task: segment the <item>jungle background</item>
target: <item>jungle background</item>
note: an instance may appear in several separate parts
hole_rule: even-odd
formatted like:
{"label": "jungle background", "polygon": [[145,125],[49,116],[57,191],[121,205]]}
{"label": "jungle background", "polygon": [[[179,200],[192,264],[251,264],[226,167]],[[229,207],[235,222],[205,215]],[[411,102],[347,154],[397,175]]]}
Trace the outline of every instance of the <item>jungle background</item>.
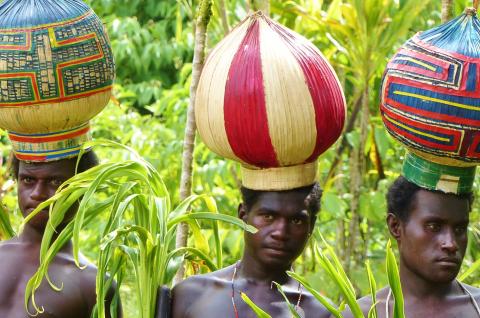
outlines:
{"label": "jungle background", "polygon": [[[385,196],[387,188],[399,174],[405,150],[386,133],[379,115],[379,92],[382,73],[388,60],[399,46],[415,33],[438,25],[441,21],[442,3],[438,0],[270,0],[270,16],[309,39],[320,49],[334,67],[344,88],[348,107],[348,117],[344,133],[337,143],[320,158],[319,180],[324,190],[321,209],[316,226],[327,241],[332,244],[359,295],[368,294],[368,282],[364,264],[369,259],[379,287],[386,284],[385,251],[389,236],[385,226],[386,205]],[[117,66],[113,100],[93,122],[93,138],[106,138],[134,148],[159,171],[175,205],[179,203],[179,193],[183,142],[191,79],[195,29],[194,24],[199,4],[198,0],[87,0],[89,4],[102,19],[108,30]],[[235,216],[240,199],[240,177],[238,165],[215,155],[197,138],[194,154],[192,192],[199,194],[206,193],[214,198],[221,213]],[[244,0],[214,0],[207,35],[207,53],[234,26],[246,16],[252,4]],[[10,214],[15,230],[22,221],[16,206],[15,183],[9,170],[10,145],[4,132],[0,132],[1,169],[0,174],[0,197]],[[336,301],[340,298],[338,288],[324,275],[309,250],[295,264],[295,271],[305,277],[318,291]],[[220,225],[223,265],[231,264],[241,257],[243,231],[228,225]],[[479,199],[471,212],[470,239],[463,269],[476,268],[480,252]],[[98,219],[81,233],[81,251],[94,262],[98,255],[104,221]],[[121,288],[125,317],[138,317],[136,297],[128,297],[136,287],[130,282],[128,274]],[[120,162],[130,156],[123,151],[99,148],[96,153],[104,160]],[[188,258],[186,275],[208,271],[204,263],[192,256]],[[213,253],[212,227],[202,223],[202,232],[209,246],[203,247],[206,253]],[[451,9],[453,15],[459,15],[471,1],[454,0]],[[469,275],[465,282],[480,286],[480,271]],[[188,245],[197,245],[195,237],[191,234]],[[479,176],[474,187],[479,190]]]}

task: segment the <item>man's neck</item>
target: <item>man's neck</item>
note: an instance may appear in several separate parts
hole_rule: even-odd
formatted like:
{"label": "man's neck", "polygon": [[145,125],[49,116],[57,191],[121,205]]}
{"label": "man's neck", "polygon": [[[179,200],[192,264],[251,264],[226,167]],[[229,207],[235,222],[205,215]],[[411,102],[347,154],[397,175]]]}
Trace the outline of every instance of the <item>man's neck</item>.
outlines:
{"label": "man's neck", "polygon": [[274,281],[280,284],[284,284],[289,281],[289,277],[286,272],[291,266],[291,264],[285,268],[273,268],[270,266],[266,266],[257,260],[246,253],[245,252],[240,262],[235,266],[238,266],[238,277],[244,278],[248,280],[253,280],[257,282],[263,282],[270,285]]}
{"label": "man's neck", "polygon": [[460,286],[456,282],[455,280],[445,283],[434,282],[428,281],[418,275],[410,270],[400,262],[400,275],[403,293],[405,297],[412,297],[418,299],[438,299],[442,300],[446,297],[455,293],[461,292]]}
{"label": "man's neck", "polygon": [[[22,243],[26,243],[34,246],[38,246],[38,248],[40,248],[44,232],[37,229],[31,226],[27,223],[24,227],[22,232],[19,234],[18,238]],[[72,245],[71,240],[68,240],[61,249],[60,252],[72,254]],[[57,235],[53,236],[52,241],[56,239]]]}

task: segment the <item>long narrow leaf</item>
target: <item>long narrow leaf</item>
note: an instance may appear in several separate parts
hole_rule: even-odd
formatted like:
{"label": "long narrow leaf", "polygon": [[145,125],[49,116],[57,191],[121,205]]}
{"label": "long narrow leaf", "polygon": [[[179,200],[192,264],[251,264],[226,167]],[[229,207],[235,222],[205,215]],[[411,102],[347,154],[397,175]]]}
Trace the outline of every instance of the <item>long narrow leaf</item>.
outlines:
{"label": "long narrow leaf", "polygon": [[404,302],[399,273],[394,253],[393,253],[390,239],[387,244],[387,272],[389,284],[393,294],[395,302],[394,307],[394,318],[405,318],[404,307]]}
{"label": "long narrow leaf", "polygon": [[271,282],[276,285],[277,289],[281,294],[285,301],[291,313],[293,318],[301,318],[300,316],[295,309],[295,308],[290,302],[288,298],[285,294],[283,290],[281,285],[276,282]]}
{"label": "long narrow leaf", "polygon": [[327,298],[322,295],[316,290],[310,286],[306,280],[299,275],[293,272],[289,271],[286,271],[288,275],[296,280],[304,286],[320,303],[326,307],[329,312],[333,314],[336,318],[342,318],[341,311],[333,306]]}
{"label": "long narrow leaf", "polygon": [[272,318],[271,316],[255,304],[245,293],[241,292],[241,297],[246,304],[250,307],[259,318]]}

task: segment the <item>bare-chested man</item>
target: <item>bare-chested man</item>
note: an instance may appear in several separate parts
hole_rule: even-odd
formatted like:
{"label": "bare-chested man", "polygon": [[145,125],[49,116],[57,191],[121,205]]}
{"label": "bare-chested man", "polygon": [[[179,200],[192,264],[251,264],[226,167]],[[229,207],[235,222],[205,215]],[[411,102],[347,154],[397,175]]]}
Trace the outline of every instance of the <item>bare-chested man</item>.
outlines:
{"label": "bare-chested man", "polygon": [[287,305],[275,286],[271,287],[273,281],[281,284],[291,303],[302,317],[328,317],[330,313],[295,281],[287,276],[286,271],[291,269],[292,263],[302,252],[313,229],[319,207],[321,192],[317,185],[283,191],[258,191],[242,188],[243,203],[239,207],[238,215],[242,220],[258,229],[256,234],[244,233],[245,249],[242,259],[233,265],[212,273],[204,275],[192,276],[173,288],[173,317],[207,317],[211,318],[246,317],[257,317],[241,298],[240,293],[245,293],[257,305],[273,317],[292,317]]}
{"label": "bare-chested man", "polygon": [[[0,317],[11,318],[29,318],[24,305],[25,288],[28,281],[38,268],[40,247],[44,230],[48,219],[48,208],[40,213],[29,222],[18,236],[0,243],[0,308]],[[44,308],[44,312],[36,317],[89,318],[96,303],[95,278],[98,270],[83,257],[81,261],[87,267],[82,270],[75,265],[72,253],[72,245],[69,240],[55,257],[49,268],[50,277],[55,284],[64,286],[60,292],[53,290],[45,280],[35,295],[36,304]],[[74,175],[77,158],[41,163],[29,163],[15,159],[14,164],[14,172],[18,182],[18,204],[22,213],[25,217],[30,213],[42,202],[53,196],[59,186],[65,181]],[[79,172],[84,171],[96,165],[98,161],[94,153],[90,150],[80,159]],[[113,287],[109,292],[107,306],[110,303],[113,293]],[[71,218],[76,211],[72,209],[65,221]],[[34,314],[36,310],[30,305],[29,312]],[[121,316],[121,308],[118,308],[118,315]]]}
{"label": "bare-chested man", "polygon": [[[407,318],[424,317],[447,318],[480,318],[480,289],[459,282],[456,278],[461,266],[467,244],[467,229],[469,222],[469,214],[473,197],[471,193],[458,195],[426,190],[407,180],[403,177],[399,177],[391,187],[387,195],[388,205],[387,225],[391,234],[397,242],[400,256],[400,275],[405,303],[405,313]],[[377,303],[376,307],[379,318],[393,317],[393,308],[394,300],[389,287],[385,287],[377,293]],[[366,315],[372,306],[371,296],[367,296],[358,301]],[[345,317],[352,317],[349,312]]]}

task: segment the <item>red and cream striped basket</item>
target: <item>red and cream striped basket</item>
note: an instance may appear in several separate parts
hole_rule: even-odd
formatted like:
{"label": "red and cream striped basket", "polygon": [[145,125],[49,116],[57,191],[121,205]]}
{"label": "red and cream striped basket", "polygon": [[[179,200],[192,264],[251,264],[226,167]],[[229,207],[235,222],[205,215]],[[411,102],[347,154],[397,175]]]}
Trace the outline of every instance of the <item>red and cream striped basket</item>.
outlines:
{"label": "red and cream striped basket", "polygon": [[313,184],[316,180],[318,156],[328,149],[338,138],[343,130],[346,114],[345,100],[341,86],[333,69],[318,49],[302,36],[264,16],[260,11],[250,15],[243,21],[212,50],[205,63],[197,91],[195,106],[196,122],[201,138],[210,149],[221,156],[238,161],[242,166],[242,182],[245,187],[257,190],[286,190]]}

